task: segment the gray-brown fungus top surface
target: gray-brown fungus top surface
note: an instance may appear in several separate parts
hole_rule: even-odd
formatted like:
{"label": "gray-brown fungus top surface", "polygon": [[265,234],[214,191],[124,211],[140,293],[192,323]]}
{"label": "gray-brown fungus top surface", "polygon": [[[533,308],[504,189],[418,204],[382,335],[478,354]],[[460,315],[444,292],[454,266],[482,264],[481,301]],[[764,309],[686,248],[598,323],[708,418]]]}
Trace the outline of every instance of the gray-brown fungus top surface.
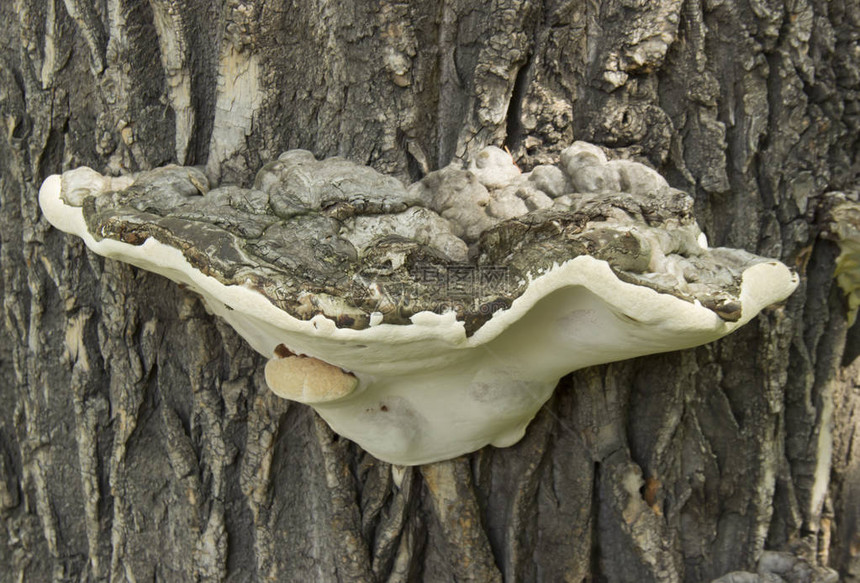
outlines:
{"label": "gray-brown fungus top surface", "polygon": [[470,335],[524,292],[531,277],[582,254],[606,261],[620,279],[705,305],[730,322],[740,317],[740,275],[749,265],[765,260],[739,250],[707,249],[692,214],[692,198],[668,185],[658,174],[644,165],[624,160],[607,161],[601,149],[578,142],[563,152],[559,166],[541,166],[522,174],[505,152],[488,147],[468,169],[452,164],[407,187],[396,179],[338,157],[319,161],[306,151],[290,151],[260,170],[252,187],[224,186],[210,189],[205,175],[196,168],[171,166],[138,173],[129,187],[80,199],[88,230],[97,238],[111,238],[138,246],[150,237],[180,250],[196,269],[225,283],[250,285],[291,316],[306,320],[323,313],[342,327],[365,329],[376,312],[384,323],[407,324],[414,313],[454,310]]}

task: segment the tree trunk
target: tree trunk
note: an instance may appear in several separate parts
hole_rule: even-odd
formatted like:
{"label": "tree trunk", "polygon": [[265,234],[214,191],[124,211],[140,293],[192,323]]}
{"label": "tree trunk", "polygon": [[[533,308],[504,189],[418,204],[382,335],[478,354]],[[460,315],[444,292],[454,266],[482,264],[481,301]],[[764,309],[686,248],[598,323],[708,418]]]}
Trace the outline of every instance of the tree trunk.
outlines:
{"label": "tree trunk", "polygon": [[[860,370],[858,325],[849,330],[845,299],[833,278],[838,246],[819,237],[819,210],[829,191],[856,189],[860,125],[860,4],[857,0],[680,0],[579,2],[523,0],[362,1],[6,0],[0,3],[0,255],[5,325],[0,331],[0,580],[463,581],[710,581],[737,570],[734,581],[825,581],[838,569],[843,581],[860,581]],[[288,148],[306,148],[320,157],[340,155],[408,181],[490,145],[507,146],[523,169],[550,160],[575,139],[614,147],[659,169],[673,185],[694,195],[699,221],[711,242],[778,258],[799,271],[802,284],[785,305],[767,310],[738,333],[709,346],[583,370],[565,378],[520,443],[422,467],[393,469],[333,433],[309,408],[275,398],[262,381],[262,359],[189,293],[161,277],[92,255],[78,240],[51,228],[38,209],[37,190],[48,175],[82,165],[115,174],[173,163],[200,165],[221,182],[249,184],[258,168]]]}

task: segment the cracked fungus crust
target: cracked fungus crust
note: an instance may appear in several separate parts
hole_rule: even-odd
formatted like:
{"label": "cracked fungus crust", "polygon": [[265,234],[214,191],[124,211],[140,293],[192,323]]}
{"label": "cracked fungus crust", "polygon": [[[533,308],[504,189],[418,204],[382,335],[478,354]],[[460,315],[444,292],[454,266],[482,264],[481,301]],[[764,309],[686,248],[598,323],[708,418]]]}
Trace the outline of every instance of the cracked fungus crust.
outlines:
{"label": "cracked fungus crust", "polygon": [[796,278],[783,264],[738,250],[709,248],[692,215],[692,200],[646,166],[626,160],[608,160],[600,148],[578,141],[562,153],[559,164],[521,173],[507,153],[487,147],[465,168],[452,164],[407,187],[395,179],[340,158],[317,161],[309,151],[289,151],[261,169],[252,187],[211,186],[200,169],[172,166],[112,179],[85,167],[47,178],[39,194],[43,212],[54,226],[80,237],[96,252],[166,276],[193,289],[258,351],[270,358],[266,380],[280,395],[309,404],[336,430],[384,461],[410,465],[450,458],[488,445],[506,446],[517,442],[562,375],[586,366],[699,345],[724,336],[794,290]]}

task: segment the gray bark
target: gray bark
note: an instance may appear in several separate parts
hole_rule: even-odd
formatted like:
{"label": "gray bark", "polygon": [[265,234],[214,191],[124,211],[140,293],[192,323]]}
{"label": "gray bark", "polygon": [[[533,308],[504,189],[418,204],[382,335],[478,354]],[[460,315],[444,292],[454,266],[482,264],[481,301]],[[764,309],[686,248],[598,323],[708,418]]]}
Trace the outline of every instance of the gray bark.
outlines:
{"label": "gray bark", "polygon": [[[845,300],[832,278],[838,246],[821,238],[817,212],[828,191],[856,189],[860,122],[860,4],[855,0],[672,0],[590,3],[520,0],[417,2],[194,2],[187,0],[18,0],[0,2],[0,255],[4,318],[0,341],[0,580],[617,581],[825,581],[837,569],[844,581],[860,581],[860,367],[857,325],[848,330]],[[711,242],[780,258],[801,274],[801,286],[785,305],[768,310],[734,335],[706,347],[584,370],[565,379],[518,444],[419,468],[390,468],[334,434],[308,408],[274,398],[262,380],[262,359],[188,292],[160,277],[92,255],[80,242],[49,227],[37,208],[37,187],[46,176],[83,164],[111,174],[177,163],[200,165],[223,182],[248,183],[259,168],[288,148],[306,148],[320,157],[340,155],[409,181],[488,145],[507,145],[523,168],[551,159],[575,138],[615,147],[656,167],[677,187],[694,194],[699,220]]]}

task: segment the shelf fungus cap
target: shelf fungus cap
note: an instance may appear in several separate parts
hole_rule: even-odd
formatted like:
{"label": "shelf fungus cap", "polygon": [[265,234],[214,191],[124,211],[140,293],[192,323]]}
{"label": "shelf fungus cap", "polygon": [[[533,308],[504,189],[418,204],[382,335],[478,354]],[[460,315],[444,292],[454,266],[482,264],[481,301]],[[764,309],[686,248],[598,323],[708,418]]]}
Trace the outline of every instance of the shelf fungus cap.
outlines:
{"label": "shelf fungus cap", "polygon": [[487,149],[470,166],[450,165],[410,186],[342,158],[318,160],[308,151],[290,151],[261,169],[251,187],[210,185],[196,168],[171,166],[112,179],[84,167],[47,178],[40,191],[40,207],[52,225],[80,237],[94,252],[161,274],[188,287],[267,359],[266,382],[280,396],[309,404],[338,432],[385,461],[408,466],[451,458],[490,444],[503,447],[519,440],[562,376],[582,367],[704,344],[734,331],[765,307],[784,300],[798,284],[794,273],[777,261],[734,249],[709,248],[693,217],[691,197],[670,187],[656,171],[579,141],[563,152],[559,163],[522,173],[503,150]]}

